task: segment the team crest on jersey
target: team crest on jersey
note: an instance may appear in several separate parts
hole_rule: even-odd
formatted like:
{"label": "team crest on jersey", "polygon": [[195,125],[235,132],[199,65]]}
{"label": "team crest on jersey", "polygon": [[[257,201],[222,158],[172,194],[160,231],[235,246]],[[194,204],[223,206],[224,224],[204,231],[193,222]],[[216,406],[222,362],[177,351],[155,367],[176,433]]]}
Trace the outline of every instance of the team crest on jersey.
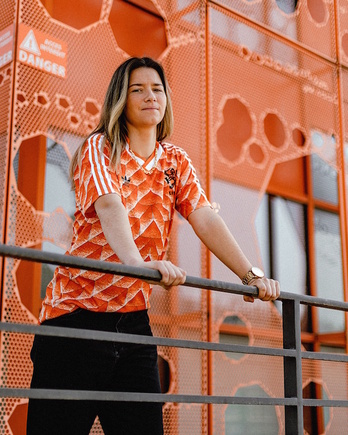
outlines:
{"label": "team crest on jersey", "polygon": [[177,174],[177,172],[174,168],[170,168],[164,171],[165,176],[165,180],[169,186],[170,190],[171,188],[170,194],[174,194],[175,190]]}

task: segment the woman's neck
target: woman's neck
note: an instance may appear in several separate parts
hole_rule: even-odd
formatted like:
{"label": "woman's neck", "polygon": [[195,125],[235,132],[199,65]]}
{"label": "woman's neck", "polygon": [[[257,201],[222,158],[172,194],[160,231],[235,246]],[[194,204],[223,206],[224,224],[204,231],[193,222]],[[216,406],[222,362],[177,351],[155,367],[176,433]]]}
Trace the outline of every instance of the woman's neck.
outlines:
{"label": "woman's neck", "polygon": [[128,133],[129,145],[132,151],[133,151],[138,155],[146,159],[152,154],[155,148],[156,144],[156,131],[141,131],[135,130],[137,131],[129,131]]}

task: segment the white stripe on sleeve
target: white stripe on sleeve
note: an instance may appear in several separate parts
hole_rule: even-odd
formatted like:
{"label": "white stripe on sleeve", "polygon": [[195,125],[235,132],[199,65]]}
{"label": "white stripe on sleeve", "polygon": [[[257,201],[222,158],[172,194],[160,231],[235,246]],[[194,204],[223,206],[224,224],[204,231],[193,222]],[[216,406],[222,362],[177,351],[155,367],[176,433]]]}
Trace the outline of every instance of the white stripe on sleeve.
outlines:
{"label": "white stripe on sleeve", "polygon": [[[110,174],[108,172],[104,154],[101,148],[103,140],[101,135],[97,145],[96,141],[98,136],[99,135],[95,135],[88,139],[88,152],[91,169],[92,176],[99,195],[101,195],[115,191],[112,185]],[[91,139],[93,139],[93,146],[91,143]]]}

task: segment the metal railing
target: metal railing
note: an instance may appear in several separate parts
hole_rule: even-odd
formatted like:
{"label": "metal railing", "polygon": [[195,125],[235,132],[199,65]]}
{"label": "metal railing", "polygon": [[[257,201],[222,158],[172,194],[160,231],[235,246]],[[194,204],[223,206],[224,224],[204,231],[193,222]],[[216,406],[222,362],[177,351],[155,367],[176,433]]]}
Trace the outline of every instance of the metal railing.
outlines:
{"label": "metal railing", "polygon": [[[13,323],[0,322],[0,330],[9,332],[96,340],[124,342],[136,344],[148,344],[209,351],[230,352],[274,356],[281,356],[284,361],[284,397],[245,397],[206,395],[168,394],[113,392],[16,388],[0,388],[0,397],[23,397],[37,399],[94,400],[113,401],[169,402],[180,403],[213,404],[268,405],[285,406],[285,431],[286,435],[303,434],[303,407],[348,407],[348,400],[320,399],[304,399],[302,393],[302,359],[342,362],[348,363],[348,355],[302,351],[301,346],[300,304],[343,311],[348,311],[348,303],[303,295],[281,292],[279,299],[282,303],[283,333],[283,348],[272,348],[196,341],[179,339],[97,331]],[[0,256],[83,269],[125,276],[136,277],[146,280],[159,281],[161,277],[158,271],[112,263],[109,263],[46,252],[38,250],[0,244]],[[250,295],[257,297],[258,292],[256,287],[244,286],[216,280],[187,276],[184,286],[242,295]]]}

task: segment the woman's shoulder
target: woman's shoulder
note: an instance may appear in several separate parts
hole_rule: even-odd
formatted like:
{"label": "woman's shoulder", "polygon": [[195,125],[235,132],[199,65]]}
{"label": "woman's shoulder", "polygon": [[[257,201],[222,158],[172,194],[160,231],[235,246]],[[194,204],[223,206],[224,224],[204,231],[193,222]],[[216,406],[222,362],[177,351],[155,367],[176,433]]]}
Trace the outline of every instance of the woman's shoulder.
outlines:
{"label": "woman's shoulder", "polygon": [[170,154],[174,156],[175,155],[182,158],[187,157],[187,155],[186,151],[182,148],[172,143],[168,142],[163,142],[162,140],[161,145],[163,149],[166,154],[170,155]]}
{"label": "woman's shoulder", "polygon": [[110,151],[110,145],[107,139],[105,134],[98,132],[94,133],[91,133],[85,140],[83,144],[83,149],[85,153],[90,148],[98,150],[100,152],[108,154]]}
{"label": "woman's shoulder", "polygon": [[95,133],[91,133],[85,140],[85,145],[87,145],[87,144],[91,146],[99,147],[102,143],[106,142],[106,137],[103,133],[97,132]]}

